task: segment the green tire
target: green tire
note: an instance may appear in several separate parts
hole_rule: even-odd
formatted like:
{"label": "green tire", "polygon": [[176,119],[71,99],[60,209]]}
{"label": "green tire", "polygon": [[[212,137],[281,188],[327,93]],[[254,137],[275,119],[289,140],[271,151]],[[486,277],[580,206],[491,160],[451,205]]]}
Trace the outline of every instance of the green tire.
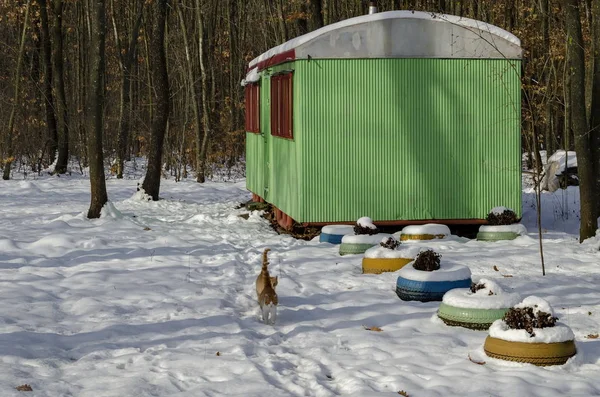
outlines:
{"label": "green tire", "polygon": [[496,319],[501,319],[508,310],[508,308],[496,309],[485,309],[461,308],[441,303],[437,314],[440,319],[450,326],[458,326],[471,329],[480,330],[487,330]]}
{"label": "green tire", "polygon": [[339,252],[340,255],[363,254],[367,250],[377,244],[354,243],[343,243],[343,241],[340,245]]}
{"label": "green tire", "polygon": [[477,236],[477,240],[482,241],[489,241],[493,242],[496,241],[509,240],[513,240],[519,236],[519,234],[514,232],[478,232]]}

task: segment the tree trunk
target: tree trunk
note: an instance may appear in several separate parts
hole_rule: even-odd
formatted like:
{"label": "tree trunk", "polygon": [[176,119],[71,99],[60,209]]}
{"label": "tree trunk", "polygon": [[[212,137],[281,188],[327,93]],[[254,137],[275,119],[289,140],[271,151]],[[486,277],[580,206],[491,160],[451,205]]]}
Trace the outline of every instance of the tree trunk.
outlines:
{"label": "tree trunk", "polygon": [[[194,72],[192,63],[187,35],[187,31],[184,18],[181,4],[177,4],[177,11],[181,28],[186,61],[185,67],[188,81],[187,85],[189,89],[194,119],[194,128],[196,148],[196,165],[198,169],[202,161],[201,155],[202,139],[201,117],[200,114],[199,102],[197,96]],[[196,23],[201,25],[201,22],[197,20]]]}
{"label": "tree trunk", "polygon": [[208,75],[204,61],[205,54],[204,23],[204,18],[201,9],[201,0],[196,0],[196,21],[199,30],[198,34],[199,56],[199,60],[201,73],[202,103],[203,110],[202,119],[203,127],[204,131],[197,166],[197,182],[204,183],[206,176],[206,161],[208,142],[211,130],[208,96],[208,87],[207,83]]}
{"label": "tree trunk", "polygon": [[237,71],[238,65],[238,48],[237,44],[238,40],[238,30],[237,26],[238,16],[238,11],[237,0],[228,0],[228,18],[229,52],[229,96],[230,100],[229,105],[229,109],[231,121],[231,130],[236,130],[238,127],[238,120],[236,107],[239,102],[238,89],[238,75]]}
{"label": "tree trunk", "polygon": [[593,167],[595,178],[595,192],[596,214],[600,216],[600,0],[593,0],[592,5],[592,18],[593,22],[592,29],[593,70],[592,83],[592,97],[590,113],[590,146],[592,151]]}
{"label": "tree trunk", "polygon": [[[121,99],[119,119],[119,128],[117,142],[117,166],[116,175],[118,179],[123,179],[124,162],[128,152],[130,131],[131,109],[131,77],[132,69],[136,56],[137,43],[143,15],[143,0],[137,0],[137,12],[135,22],[132,30],[130,34],[130,40],[126,49],[122,49],[119,54],[125,53],[120,58],[122,76],[121,89]],[[113,14],[113,23],[116,33],[116,26],[114,20],[114,12]],[[118,32],[114,35],[118,38]]]}
{"label": "tree trunk", "polygon": [[288,41],[288,35],[287,28],[285,22],[285,15],[284,13],[282,0],[275,0],[278,24],[279,24],[279,28],[282,40],[282,43]]}
{"label": "tree trunk", "polygon": [[58,157],[55,169],[55,173],[62,174],[66,173],[69,159],[69,138],[68,117],[64,77],[63,52],[63,35],[62,22],[64,5],[62,0],[53,0],[52,7],[53,13],[52,36],[53,41],[52,58],[54,89],[58,119]]}
{"label": "tree trunk", "polygon": [[52,52],[50,39],[48,15],[47,10],[47,0],[38,0],[40,8],[41,26],[41,36],[43,59],[45,69],[43,87],[43,91],[45,107],[45,112],[48,134],[50,163],[53,163],[56,157],[56,153],[58,148],[58,137],[57,124],[52,86],[53,77],[51,56]]}
{"label": "tree trunk", "polygon": [[324,20],[322,4],[321,0],[310,0],[311,30],[315,30],[320,28],[324,26]]}
{"label": "tree trunk", "polygon": [[584,48],[578,0],[566,0],[566,8],[567,49],[569,57],[571,80],[571,116],[574,133],[578,164],[578,173],[580,185],[580,241],[594,236],[597,228],[597,217],[594,200],[594,185],[595,179],[593,175],[594,169],[592,161],[588,132],[588,124],[586,118],[585,95],[585,67]]}
{"label": "tree trunk", "polygon": [[14,95],[8,125],[7,146],[7,158],[5,161],[3,173],[3,180],[10,180],[10,172],[14,154],[13,151],[13,133],[16,114],[20,93],[21,69],[27,30],[29,21],[29,13],[31,0],[27,0],[25,14],[17,62],[14,80]]}
{"label": "tree trunk", "polygon": [[86,102],[86,124],[88,135],[88,153],[90,172],[91,201],[87,216],[89,218],[99,218],[103,207],[108,200],[105,181],[103,147],[103,118],[104,96],[105,50],[106,20],[106,11],[105,0],[93,0],[90,6],[92,36],[89,51],[90,68],[88,96]]}
{"label": "tree trunk", "polygon": [[157,0],[152,3],[152,19],[149,48],[150,67],[153,85],[154,104],[153,119],[151,123],[151,133],[149,147],[147,171],[141,188],[156,202],[159,198],[163,145],[169,113],[169,88],[166,57],[164,42],[165,36],[165,26],[168,0]]}

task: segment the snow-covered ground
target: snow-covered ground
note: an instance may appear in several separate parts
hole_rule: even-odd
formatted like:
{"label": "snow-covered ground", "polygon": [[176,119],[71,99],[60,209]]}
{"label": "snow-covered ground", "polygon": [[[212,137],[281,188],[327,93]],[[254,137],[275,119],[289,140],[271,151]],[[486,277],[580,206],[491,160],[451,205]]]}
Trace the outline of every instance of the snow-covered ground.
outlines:
{"label": "snow-covered ground", "polygon": [[[507,291],[544,298],[553,306],[560,321],[573,329],[579,353],[564,366],[540,368],[524,364],[510,364],[485,357],[482,348],[487,333],[445,326],[435,315],[439,303],[402,302],[394,292],[397,274],[361,275],[361,255],[338,256],[338,246],[277,235],[257,213],[244,220],[236,206],[250,197],[242,181],[206,183],[162,181],[160,202],[146,202],[135,198],[136,180],[107,180],[111,203],[100,220],[87,220],[84,215],[89,205],[89,181],[80,177],[47,177],[0,182],[0,397],[22,396],[14,387],[29,383],[34,391],[27,395],[55,397],[204,396],[393,396],[403,389],[411,397],[440,396],[600,396],[600,340],[586,337],[600,332],[600,257],[597,239],[580,245],[577,240],[577,188],[544,195],[543,226],[547,276],[541,275],[532,191],[524,189],[524,220],[530,234],[511,241],[489,243],[457,238],[406,243],[431,247],[450,261],[469,266],[475,280],[484,277],[495,281]],[[271,272],[279,277],[279,321],[272,327],[260,322],[255,286],[263,249],[271,248]],[[379,327],[382,332],[368,331],[364,327]]]}

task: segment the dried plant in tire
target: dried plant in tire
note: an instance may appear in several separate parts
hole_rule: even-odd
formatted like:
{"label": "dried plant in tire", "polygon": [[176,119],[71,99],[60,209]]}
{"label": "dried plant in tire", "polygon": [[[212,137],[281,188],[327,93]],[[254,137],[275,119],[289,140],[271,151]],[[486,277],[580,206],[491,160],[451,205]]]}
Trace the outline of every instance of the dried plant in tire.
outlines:
{"label": "dried plant in tire", "polygon": [[434,271],[440,269],[441,254],[437,253],[432,250],[426,250],[419,253],[415,260],[413,267],[418,270],[425,271]]}
{"label": "dried plant in tire", "polygon": [[486,218],[489,224],[494,226],[501,225],[509,225],[514,224],[518,222],[518,218],[515,212],[509,209],[505,209],[502,213],[498,213],[493,211],[488,214]]}
{"label": "dried plant in tire", "polygon": [[[475,293],[478,291],[486,288],[486,284],[484,283],[478,282],[480,283],[474,283],[472,282],[470,287],[470,291],[473,293]],[[489,295],[495,295],[493,291],[491,289],[488,294]]]}
{"label": "dried plant in tire", "polygon": [[509,309],[503,318],[504,322],[512,329],[523,329],[527,331],[531,337],[535,336],[534,328],[544,328],[553,327],[558,319],[547,312],[539,311],[535,312],[533,307],[526,307],[522,308],[513,308]]}
{"label": "dried plant in tire", "polygon": [[388,237],[388,238],[380,242],[380,246],[392,250],[394,250],[400,246],[400,241],[393,237]]}
{"label": "dried plant in tire", "polygon": [[374,235],[379,233],[379,229],[372,223],[371,219],[367,217],[363,217],[358,220],[354,226],[355,235]]}

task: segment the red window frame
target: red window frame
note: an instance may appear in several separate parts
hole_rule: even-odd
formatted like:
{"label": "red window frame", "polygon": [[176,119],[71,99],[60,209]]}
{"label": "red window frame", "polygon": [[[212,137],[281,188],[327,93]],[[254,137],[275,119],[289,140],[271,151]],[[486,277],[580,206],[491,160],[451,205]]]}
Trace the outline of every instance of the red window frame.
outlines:
{"label": "red window frame", "polygon": [[260,88],[259,84],[255,83],[256,84],[247,84],[245,87],[245,130],[249,132],[256,133],[260,133]]}
{"label": "red window frame", "polygon": [[271,135],[289,139],[293,139],[293,73],[289,72],[287,73],[275,75],[271,77]]}

